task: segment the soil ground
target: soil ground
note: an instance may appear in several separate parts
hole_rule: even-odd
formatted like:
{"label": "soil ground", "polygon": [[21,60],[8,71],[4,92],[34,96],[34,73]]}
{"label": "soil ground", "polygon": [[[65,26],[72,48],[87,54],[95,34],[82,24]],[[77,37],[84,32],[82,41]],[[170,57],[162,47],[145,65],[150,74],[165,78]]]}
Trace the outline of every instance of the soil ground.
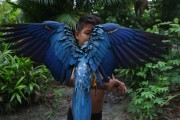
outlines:
{"label": "soil ground", "polygon": [[[21,108],[17,111],[13,113],[4,115],[0,115],[0,120],[66,120],[67,114],[68,109],[72,94],[72,89],[62,86],[58,86],[55,84],[51,86],[51,90],[47,91],[48,92],[43,95],[39,95],[43,102],[37,103],[39,104],[34,104],[28,107],[23,107]],[[119,94],[111,92],[106,92],[105,94],[104,107],[102,112],[103,116],[103,120],[132,120],[132,119],[131,115],[127,112],[127,105],[129,101],[129,98],[124,94]],[[177,98],[172,101],[163,107],[164,112],[159,116],[154,118],[154,120],[180,120],[180,98]],[[38,92],[37,95],[38,97]]]}

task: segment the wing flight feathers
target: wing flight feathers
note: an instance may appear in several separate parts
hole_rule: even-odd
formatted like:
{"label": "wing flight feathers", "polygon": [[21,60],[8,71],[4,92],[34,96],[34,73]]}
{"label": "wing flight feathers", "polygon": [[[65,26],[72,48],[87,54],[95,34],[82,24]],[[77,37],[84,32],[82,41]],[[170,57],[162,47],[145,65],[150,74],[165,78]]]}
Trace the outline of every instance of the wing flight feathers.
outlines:
{"label": "wing flight feathers", "polygon": [[[0,37],[6,39],[2,42],[11,43],[10,49],[17,49],[17,53],[21,56],[30,58],[34,61],[36,61],[44,63],[50,70],[55,79],[59,80],[63,83],[65,78],[67,83],[69,81],[72,71],[72,66],[77,62],[77,58],[72,57],[72,53],[77,53],[75,52],[74,52],[77,47],[73,34],[70,28],[66,25],[65,24],[52,21],[46,21],[42,23],[22,24],[13,24],[1,25],[0,28],[0,32],[1,32],[5,33]],[[74,62],[70,64],[69,60],[74,61]]]}

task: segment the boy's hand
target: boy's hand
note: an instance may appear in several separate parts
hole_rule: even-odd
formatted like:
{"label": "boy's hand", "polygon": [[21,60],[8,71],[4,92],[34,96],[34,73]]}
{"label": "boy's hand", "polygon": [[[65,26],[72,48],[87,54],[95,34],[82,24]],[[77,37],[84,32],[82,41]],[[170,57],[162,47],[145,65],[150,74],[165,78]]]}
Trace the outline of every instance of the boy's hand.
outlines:
{"label": "boy's hand", "polygon": [[126,91],[126,87],[124,83],[116,79],[115,78],[113,75],[112,80],[110,77],[109,80],[110,78],[109,83],[105,83],[105,89],[109,91],[114,91],[120,93],[125,93]]}

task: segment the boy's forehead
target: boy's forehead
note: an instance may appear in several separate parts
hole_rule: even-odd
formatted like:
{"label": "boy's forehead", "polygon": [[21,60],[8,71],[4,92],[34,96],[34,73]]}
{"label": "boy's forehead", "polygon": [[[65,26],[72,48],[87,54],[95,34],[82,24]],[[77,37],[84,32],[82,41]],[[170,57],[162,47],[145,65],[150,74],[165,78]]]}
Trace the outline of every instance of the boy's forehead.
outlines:
{"label": "boy's forehead", "polygon": [[90,23],[86,23],[85,25],[84,23],[83,29],[92,30],[92,29],[94,26],[94,25]]}

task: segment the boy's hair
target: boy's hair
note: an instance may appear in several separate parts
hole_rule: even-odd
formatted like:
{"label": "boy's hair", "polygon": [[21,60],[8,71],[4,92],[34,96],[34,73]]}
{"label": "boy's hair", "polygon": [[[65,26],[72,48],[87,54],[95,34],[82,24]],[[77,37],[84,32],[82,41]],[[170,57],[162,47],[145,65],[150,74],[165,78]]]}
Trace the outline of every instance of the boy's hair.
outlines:
{"label": "boy's hair", "polygon": [[81,17],[76,25],[76,26],[75,30],[80,31],[82,30],[85,24],[89,23],[95,25],[102,23],[101,22],[101,21],[100,17],[99,17],[95,15],[87,14]]}

